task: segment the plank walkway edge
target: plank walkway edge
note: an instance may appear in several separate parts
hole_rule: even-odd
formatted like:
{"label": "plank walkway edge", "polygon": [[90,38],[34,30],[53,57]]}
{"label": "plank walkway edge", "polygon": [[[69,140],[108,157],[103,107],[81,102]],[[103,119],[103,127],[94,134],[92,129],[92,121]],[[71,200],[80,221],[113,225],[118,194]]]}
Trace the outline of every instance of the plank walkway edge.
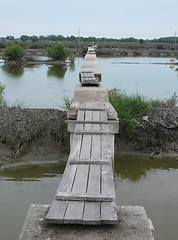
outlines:
{"label": "plank walkway edge", "polygon": [[111,197],[110,195],[106,196],[108,195],[101,195],[103,194],[98,195],[86,194],[74,194],[70,193],[58,192],[55,198],[57,200],[74,201],[79,201],[96,202],[111,202],[115,200],[115,197]]}

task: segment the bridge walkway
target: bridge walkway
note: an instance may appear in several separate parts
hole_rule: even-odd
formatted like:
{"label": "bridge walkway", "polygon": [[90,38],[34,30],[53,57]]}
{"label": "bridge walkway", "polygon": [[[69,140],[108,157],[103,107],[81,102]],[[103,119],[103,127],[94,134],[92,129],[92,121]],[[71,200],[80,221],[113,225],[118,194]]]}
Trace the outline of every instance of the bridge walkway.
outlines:
{"label": "bridge walkway", "polygon": [[52,203],[46,218],[49,223],[68,224],[88,224],[92,225],[107,224],[117,224],[117,218],[116,199],[113,175],[112,160],[110,148],[108,120],[104,103],[82,102],[79,105],[73,142],[67,164],[54,200]]}

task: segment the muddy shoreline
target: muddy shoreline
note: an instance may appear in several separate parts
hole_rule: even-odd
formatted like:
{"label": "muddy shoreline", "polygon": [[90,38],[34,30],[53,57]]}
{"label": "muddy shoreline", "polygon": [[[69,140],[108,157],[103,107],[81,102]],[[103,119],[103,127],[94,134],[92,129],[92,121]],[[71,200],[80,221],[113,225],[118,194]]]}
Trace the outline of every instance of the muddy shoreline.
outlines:
{"label": "muddy shoreline", "polygon": [[[67,116],[66,112],[55,109],[25,109],[17,108],[1,107],[0,110],[0,168],[8,164],[12,164],[18,161],[26,162],[37,161],[43,161],[43,159],[53,160],[61,159],[62,156],[69,153],[69,135],[65,121]],[[124,128],[120,126],[120,132],[115,137],[115,151],[122,153],[143,154],[154,156],[178,156],[178,107],[166,107],[164,108],[156,109],[155,111],[143,117],[140,121],[143,127],[137,128],[134,137],[130,138],[128,137]]]}

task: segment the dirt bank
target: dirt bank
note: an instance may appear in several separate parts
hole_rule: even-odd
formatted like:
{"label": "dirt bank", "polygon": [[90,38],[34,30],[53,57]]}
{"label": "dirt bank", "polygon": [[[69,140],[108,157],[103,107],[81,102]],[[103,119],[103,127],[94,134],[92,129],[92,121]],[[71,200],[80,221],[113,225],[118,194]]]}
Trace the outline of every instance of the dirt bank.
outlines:
{"label": "dirt bank", "polygon": [[[19,157],[27,160],[30,159],[37,159],[44,156],[54,156],[58,158],[64,152],[69,152],[69,135],[67,131],[65,122],[66,116],[66,112],[54,109],[32,109],[10,108],[6,107],[0,109],[0,167],[7,163],[15,161]],[[147,116],[143,116],[141,120],[142,127],[138,127],[133,138],[128,138],[124,128],[120,126],[120,132],[116,136],[116,141],[115,148],[123,151],[137,151],[150,154],[171,153],[178,153],[178,108],[160,108],[149,114]]]}
{"label": "dirt bank", "polygon": [[10,108],[6,107],[4,108],[0,108],[0,167],[5,163],[12,162],[20,157],[37,159],[44,155],[52,155],[59,156],[63,151],[67,151],[69,144],[68,142],[69,136],[67,132],[65,122],[66,116],[66,112],[58,110],[50,109],[32,109]]}
{"label": "dirt bank", "polygon": [[147,153],[154,155],[166,153],[171,154],[178,154],[178,107],[170,108],[172,107],[166,107],[164,108],[156,109],[155,111],[145,116],[143,116],[140,122],[142,127],[137,128],[133,138],[128,138],[125,130],[122,126],[120,129],[120,133],[116,135],[116,148],[120,150],[129,151],[137,151]]}

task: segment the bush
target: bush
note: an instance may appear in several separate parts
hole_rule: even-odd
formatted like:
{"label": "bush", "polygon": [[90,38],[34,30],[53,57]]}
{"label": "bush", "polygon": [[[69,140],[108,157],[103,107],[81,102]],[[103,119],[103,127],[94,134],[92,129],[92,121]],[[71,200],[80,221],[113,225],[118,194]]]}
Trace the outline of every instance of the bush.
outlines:
{"label": "bush", "polygon": [[37,43],[33,43],[30,47],[30,49],[38,49],[38,44]]}
{"label": "bush", "polygon": [[0,48],[5,48],[5,44],[2,42],[0,42]]}
{"label": "bush", "polygon": [[55,60],[65,60],[67,56],[67,51],[64,45],[59,43],[59,44],[52,46],[48,48],[47,49],[47,53],[48,57],[49,57]]}
{"label": "bush", "polygon": [[5,60],[21,60],[24,55],[25,54],[23,49],[22,48],[22,47],[17,44],[10,46],[6,46],[2,53],[2,58]]}
{"label": "bush", "polygon": [[124,126],[129,137],[132,137],[135,131],[136,127],[141,126],[139,119],[142,115],[149,111],[151,107],[150,106],[149,102],[144,99],[145,98],[139,95],[139,94],[127,96],[124,92],[123,94],[119,89],[113,89],[108,92],[109,98],[109,99],[111,103],[115,109],[118,115],[120,122],[121,125]]}
{"label": "bush", "polygon": [[165,49],[164,44],[158,44],[157,47],[157,49]]}
{"label": "bush", "polygon": [[6,106],[6,104],[4,100],[4,94],[5,86],[1,84],[1,81],[0,83],[0,107],[5,106]]}

